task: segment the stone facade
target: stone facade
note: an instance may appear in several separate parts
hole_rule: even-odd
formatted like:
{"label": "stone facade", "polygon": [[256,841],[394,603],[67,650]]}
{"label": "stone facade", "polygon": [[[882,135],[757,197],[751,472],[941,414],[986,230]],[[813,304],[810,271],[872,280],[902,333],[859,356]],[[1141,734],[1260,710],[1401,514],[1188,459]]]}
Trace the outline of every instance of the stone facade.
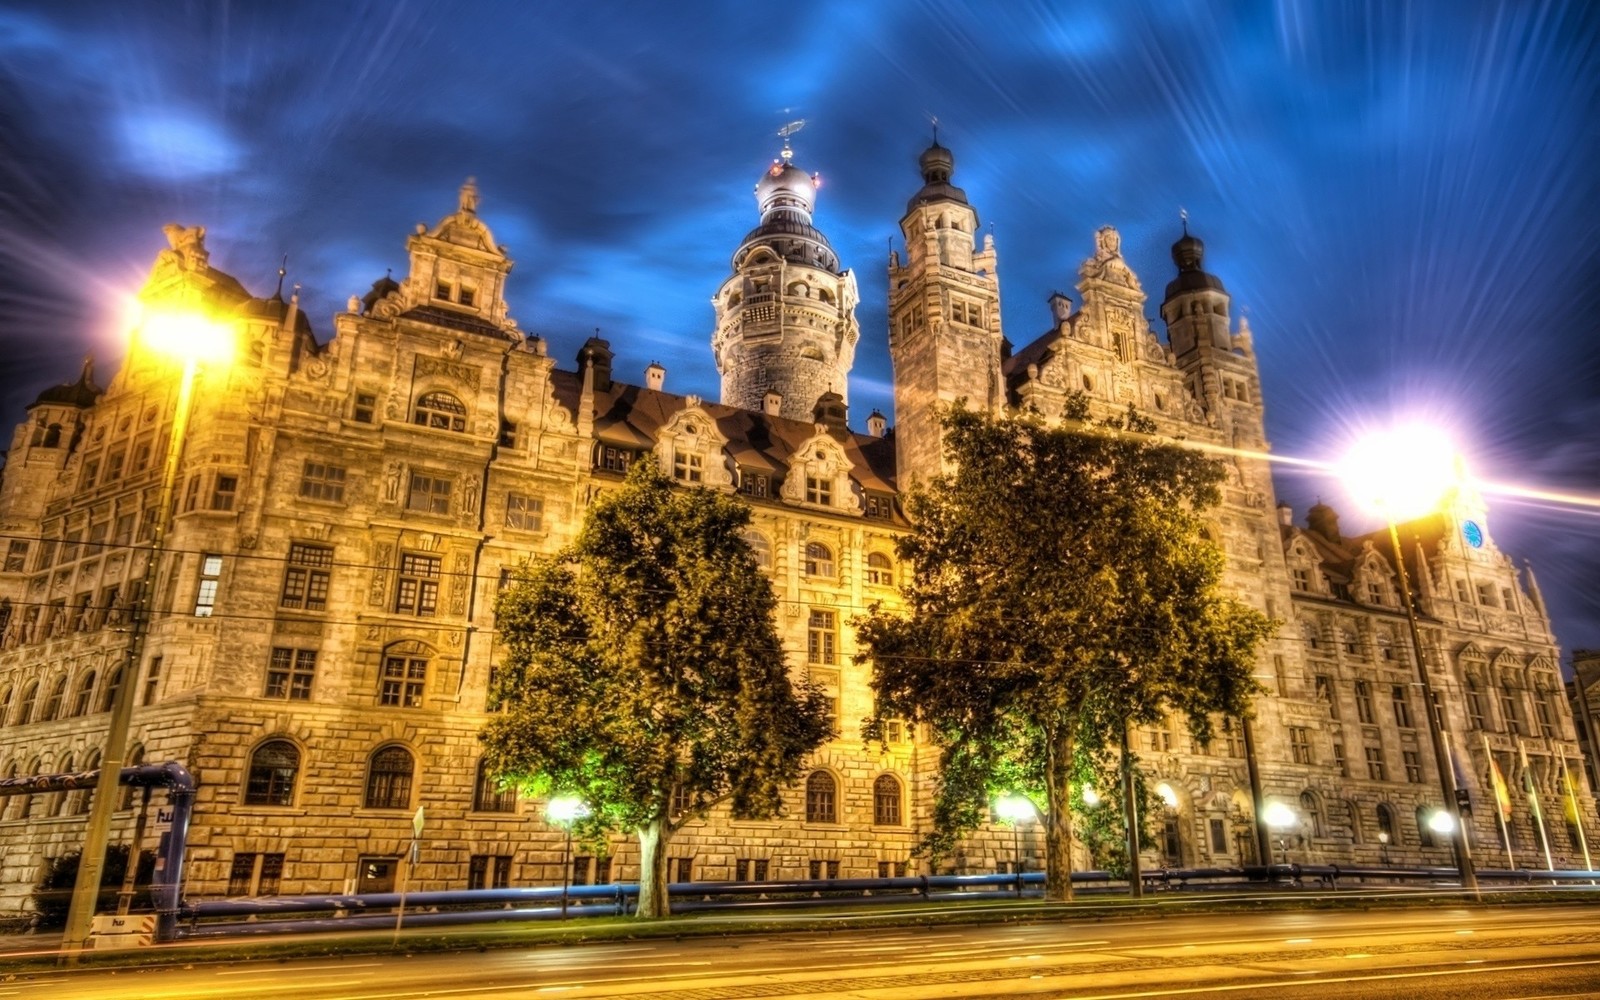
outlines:
{"label": "stone facade", "polygon": [[[1287,800],[1303,819],[1283,840],[1292,861],[1448,861],[1416,821],[1438,798],[1393,571],[1380,538],[1342,539],[1328,510],[1301,530],[1276,515],[1251,336],[1189,235],[1173,248],[1178,271],[1161,303],[1165,340],[1145,320],[1145,293],[1107,227],[1079,271],[1078,302],[1055,295],[1051,326],[1014,354],[1001,335],[996,251],[951,175],[954,157],[937,145],[922,157],[923,184],[902,220],[907,258],[890,257],[891,344],[899,425],[889,435],[875,414],[865,435],[848,430],[845,381],[857,340],[854,281],[810,222],[810,179],[782,160],[757,187],[763,224],[743,241],[717,298],[713,351],[725,388],[720,404],[664,391],[659,365],[637,386],[614,377],[611,344],[591,338],[569,371],[511,317],[502,289],[513,263],[482,221],[470,182],[453,214],[408,239],[409,269],[350,302],[320,343],[294,296],[258,298],[208,263],[202,231],[173,227],[141,297],[148,308],[201,307],[221,322],[207,334],[234,344],[234,362],[203,368],[177,477],[177,507],[157,567],[153,619],[139,676],[120,678],[132,584],[143,576],[175,406],[176,369],[136,336],[124,366],[102,391],[91,372],[42,394],[14,435],[0,490],[7,549],[0,582],[0,777],[92,768],[115,684],[136,684],[133,741],[142,760],[181,760],[199,779],[186,892],[191,897],[384,889],[420,804],[428,817],[415,889],[559,882],[563,840],[537,803],[499,794],[480,777],[475,734],[494,709],[486,696],[499,651],[492,608],[499,585],[519,564],[570,542],[586,505],[636,461],[652,461],[685,484],[739,493],[755,512],[750,539],[772,579],[793,667],[833,692],[839,728],[775,822],[738,822],[721,813],[684,829],[671,846],[673,880],[887,874],[919,870],[910,852],[927,827],[936,750],[907,727],[891,728],[887,750],[859,738],[873,703],[848,620],[875,602],[897,601],[898,486],[938,471],[937,405],[1034,409],[1050,416],[1079,390],[1104,414],[1136,406],[1167,432],[1216,447],[1230,465],[1224,503],[1211,518],[1233,592],[1287,624],[1261,655],[1266,687],[1251,731],[1232,724],[1205,750],[1176,723],[1139,733],[1141,762],[1168,802],[1151,863],[1228,865],[1256,861],[1253,815],[1263,799]],[[1572,717],[1556,689],[1558,653],[1537,590],[1492,543],[1477,499],[1463,495],[1443,516],[1403,528],[1430,668],[1476,804],[1485,802],[1488,752],[1515,783],[1523,757],[1550,799],[1552,761],[1577,754]],[[0,913],[20,909],[44,859],[73,849],[81,837],[86,792],[0,800]],[[1013,861],[1009,829],[980,831],[949,864],[960,871],[994,870]],[[636,877],[636,845],[618,837],[604,862],[582,847],[581,878]],[[1492,809],[1478,808],[1472,833],[1481,858],[1499,848]],[[114,837],[128,839],[138,803],[127,798]],[[1523,809],[1511,823],[1513,850],[1530,837]],[[1023,838],[1031,868],[1042,846],[1035,825]]]}

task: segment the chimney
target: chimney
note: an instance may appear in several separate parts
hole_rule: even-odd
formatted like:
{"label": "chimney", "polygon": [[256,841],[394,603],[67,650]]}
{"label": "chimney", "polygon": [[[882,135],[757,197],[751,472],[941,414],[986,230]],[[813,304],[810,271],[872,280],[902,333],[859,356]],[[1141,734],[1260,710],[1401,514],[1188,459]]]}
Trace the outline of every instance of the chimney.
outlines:
{"label": "chimney", "polygon": [[871,437],[881,438],[885,435],[887,424],[885,416],[879,411],[875,409],[868,417],[866,422],[868,433]]}
{"label": "chimney", "polygon": [[652,361],[645,371],[646,387],[652,390],[662,391],[666,369],[657,362]]}
{"label": "chimney", "polygon": [[781,411],[782,395],[775,391],[768,391],[763,398],[763,403],[762,407],[765,414],[771,416],[779,416]]}
{"label": "chimney", "polygon": [[1287,502],[1280,502],[1277,507],[1278,520],[1281,526],[1288,527],[1293,525],[1293,509]]}
{"label": "chimney", "polygon": [[1072,301],[1067,295],[1055,290],[1048,298],[1053,320],[1058,326],[1069,319],[1072,308]]}

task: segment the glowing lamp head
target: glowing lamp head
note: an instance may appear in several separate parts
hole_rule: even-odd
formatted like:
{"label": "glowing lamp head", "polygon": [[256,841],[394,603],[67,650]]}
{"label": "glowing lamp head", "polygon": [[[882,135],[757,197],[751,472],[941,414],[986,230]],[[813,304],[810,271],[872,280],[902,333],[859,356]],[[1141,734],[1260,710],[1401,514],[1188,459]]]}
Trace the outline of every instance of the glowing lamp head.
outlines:
{"label": "glowing lamp head", "polygon": [[1172,809],[1176,809],[1178,805],[1178,798],[1175,791],[1169,784],[1162,782],[1156,786],[1156,794],[1167,808]]}
{"label": "glowing lamp head", "polygon": [[1085,806],[1093,808],[1101,802],[1101,798],[1092,786],[1085,785],[1082,790],[1082,800]]}
{"label": "glowing lamp head", "polygon": [[1292,808],[1282,802],[1272,801],[1266,806],[1263,813],[1263,818],[1268,825],[1276,829],[1287,829],[1297,824],[1298,818]]}
{"label": "glowing lamp head", "polygon": [[1454,818],[1449,812],[1442,810],[1435,810],[1428,818],[1429,829],[1435,833],[1448,836],[1454,833],[1456,826]]}
{"label": "glowing lamp head", "polygon": [[1395,522],[1410,520],[1433,512],[1441,501],[1462,481],[1461,461],[1448,437],[1440,430],[1422,425],[1405,425],[1388,432],[1363,439],[1349,451],[1339,465],[1339,473],[1355,501]]}
{"label": "glowing lamp head", "polygon": [[549,800],[546,806],[546,815],[551,821],[561,824],[568,824],[589,815],[589,809],[581,800],[573,796],[560,796]]}
{"label": "glowing lamp head", "polygon": [[1032,819],[1036,813],[1032,804],[1027,798],[1019,795],[1009,794],[1000,797],[995,801],[994,808],[995,814],[1007,821],[1014,824]]}
{"label": "glowing lamp head", "polygon": [[138,340],[141,345],[167,357],[186,362],[224,362],[231,358],[233,350],[233,331],[229,325],[214,320],[200,311],[156,307],[143,310],[138,325]]}

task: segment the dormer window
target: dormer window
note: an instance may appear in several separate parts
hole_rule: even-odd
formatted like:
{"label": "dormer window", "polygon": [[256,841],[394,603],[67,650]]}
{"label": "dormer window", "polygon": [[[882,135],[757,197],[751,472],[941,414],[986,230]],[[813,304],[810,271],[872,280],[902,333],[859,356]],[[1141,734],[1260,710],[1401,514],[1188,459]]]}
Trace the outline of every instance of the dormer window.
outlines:
{"label": "dormer window", "polygon": [[475,305],[475,297],[476,293],[474,288],[464,284],[460,286],[457,300],[461,306],[471,307]]}
{"label": "dormer window", "polygon": [[739,492],[746,495],[758,498],[766,498],[769,494],[769,477],[763,474],[751,472],[741,472]]}
{"label": "dormer window", "polygon": [[616,472],[625,472],[634,457],[631,450],[608,446],[604,446],[599,450],[597,465],[601,470]]}
{"label": "dormer window", "polygon": [[703,482],[703,457],[698,454],[677,451],[674,456],[673,476],[677,481],[694,484],[699,484]]}
{"label": "dormer window", "polygon": [[869,518],[887,520],[892,519],[892,501],[889,497],[870,493],[865,496],[865,516]]}
{"label": "dormer window", "polygon": [[808,503],[826,506],[832,506],[832,481],[816,477],[806,477],[806,499]]}
{"label": "dormer window", "polygon": [[435,294],[435,298],[445,301],[450,301],[452,297],[452,286],[446,282],[441,281],[436,283]]}
{"label": "dormer window", "polygon": [[444,392],[430,392],[420,397],[417,402],[413,421],[416,425],[465,433],[465,407],[454,395]]}

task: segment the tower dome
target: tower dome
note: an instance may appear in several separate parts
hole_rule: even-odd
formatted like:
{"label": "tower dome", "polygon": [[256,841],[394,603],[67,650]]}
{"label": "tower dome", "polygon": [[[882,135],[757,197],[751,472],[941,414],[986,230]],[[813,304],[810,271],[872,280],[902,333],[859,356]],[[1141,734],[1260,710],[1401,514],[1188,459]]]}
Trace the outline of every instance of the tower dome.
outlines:
{"label": "tower dome", "polygon": [[954,158],[951,150],[941,145],[936,140],[919,156],[919,167],[925,184],[908,202],[907,213],[913,211],[918,205],[933,201],[949,201],[964,205],[968,204],[965,191],[949,183],[954,169]]}
{"label": "tower dome", "polygon": [[826,237],[813,225],[812,218],[819,180],[793,164],[791,151],[784,149],[784,154],[765,171],[754,188],[761,219],[760,224],[743,238],[733,257],[733,269],[738,270],[750,252],[757,247],[767,246],[787,261],[825,268],[837,274],[841,270],[838,258]]}
{"label": "tower dome", "polygon": [[1179,273],[1167,286],[1166,299],[1187,292],[1205,289],[1226,292],[1221,279],[1203,270],[1204,241],[1189,232],[1185,220],[1182,236],[1171,246],[1171,255]]}

